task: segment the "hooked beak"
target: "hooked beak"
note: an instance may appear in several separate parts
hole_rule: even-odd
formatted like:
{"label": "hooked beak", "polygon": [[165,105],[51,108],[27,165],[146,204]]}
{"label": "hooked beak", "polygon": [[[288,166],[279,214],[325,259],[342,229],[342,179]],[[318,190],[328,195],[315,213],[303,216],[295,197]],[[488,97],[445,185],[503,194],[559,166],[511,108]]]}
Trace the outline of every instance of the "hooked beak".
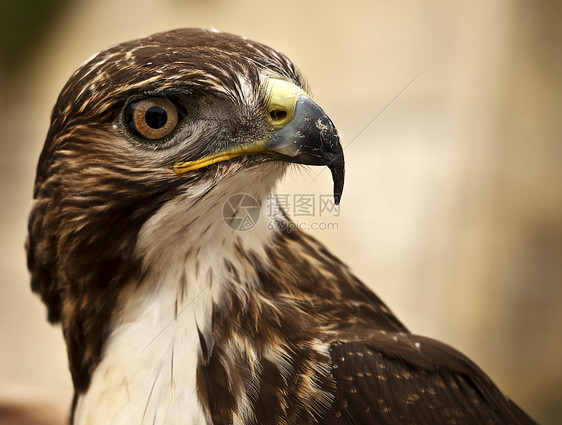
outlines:
{"label": "hooked beak", "polygon": [[174,168],[175,172],[179,174],[208,166],[212,164],[244,155],[259,154],[267,154],[278,160],[294,163],[310,165],[326,165],[331,171],[334,184],[334,204],[339,204],[343,190],[344,180],[344,161],[343,152],[335,126],[326,114],[302,89],[287,81],[274,78],[269,78],[265,84],[266,106],[266,119],[274,130],[269,138],[246,145],[238,145],[219,153],[192,161],[175,163]]}

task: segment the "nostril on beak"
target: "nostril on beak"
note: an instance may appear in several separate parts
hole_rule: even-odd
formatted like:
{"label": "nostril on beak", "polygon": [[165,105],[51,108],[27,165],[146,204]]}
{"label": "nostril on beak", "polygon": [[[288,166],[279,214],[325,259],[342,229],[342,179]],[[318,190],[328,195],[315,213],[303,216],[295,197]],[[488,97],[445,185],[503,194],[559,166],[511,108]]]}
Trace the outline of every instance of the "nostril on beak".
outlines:
{"label": "nostril on beak", "polygon": [[268,118],[270,122],[274,127],[278,128],[284,126],[288,121],[289,115],[287,111],[282,109],[272,109],[268,114]]}
{"label": "nostril on beak", "polygon": [[283,110],[272,110],[269,115],[270,115],[271,120],[275,122],[279,122],[285,120],[287,116],[287,112]]}

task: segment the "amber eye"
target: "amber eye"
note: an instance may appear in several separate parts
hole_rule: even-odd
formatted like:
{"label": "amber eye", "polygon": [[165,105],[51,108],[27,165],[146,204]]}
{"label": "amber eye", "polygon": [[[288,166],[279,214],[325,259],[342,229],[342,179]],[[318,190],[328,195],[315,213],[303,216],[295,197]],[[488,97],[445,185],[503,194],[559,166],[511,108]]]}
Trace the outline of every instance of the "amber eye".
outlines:
{"label": "amber eye", "polygon": [[163,97],[153,97],[132,102],[127,109],[127,122],[133,133],[142,138],[153,140],[162,139],[171,133],[176,127],[181,118],[185,115],[171,100]]}

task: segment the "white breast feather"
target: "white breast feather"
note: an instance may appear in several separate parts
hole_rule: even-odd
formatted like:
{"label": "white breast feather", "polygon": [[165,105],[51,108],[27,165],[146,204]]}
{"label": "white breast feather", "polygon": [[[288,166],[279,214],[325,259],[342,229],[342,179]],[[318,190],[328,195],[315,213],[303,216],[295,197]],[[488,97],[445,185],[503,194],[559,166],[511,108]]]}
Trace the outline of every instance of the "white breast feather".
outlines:
{"label": "white breast feather", "polygon": [[[249,290],[257,278],[251,264],[246,264],[234,251],[235,243],[241,244],[266,260],[264,247],[272,236],[267,224],[274,217],[267,217],[265,201],[259,222],[255,227],[241,234],[227,227],[221,216],[224,193],[210,193],[200,205],[190,208],[196,191],[203,193],[206,188],[200,187],[165,204],[143,227],[139,235],[137,250],[145,260],[144,266],[148,272],[140,287],[133,286],[121,296],[122,302],[103,352],[102,360],[95,370],[89,390],[78,398],[74,424],[79,425],[110,424],[119,425],[142,424],[191,425],[211,423],[210,418],[197,398],[196,373],[201,354],[198,330],[207,337],[210,333],[213,304],[220,305],[228,290],[241,291],[240,295]],[[224,287],[232,282],[226,278],[225,258],[232,262],[243,282],[236,288]],[[233,193],[231,185],[220,183],[227,193]],[[265,198],[266,193],[253,192],[252,196]],[[272,184],[265,184],[260,190],[270,189]],[[217,203],[219,207],[209,209],[209,205]],[[180,284],[183,280],[187,284],[184,289]]]}

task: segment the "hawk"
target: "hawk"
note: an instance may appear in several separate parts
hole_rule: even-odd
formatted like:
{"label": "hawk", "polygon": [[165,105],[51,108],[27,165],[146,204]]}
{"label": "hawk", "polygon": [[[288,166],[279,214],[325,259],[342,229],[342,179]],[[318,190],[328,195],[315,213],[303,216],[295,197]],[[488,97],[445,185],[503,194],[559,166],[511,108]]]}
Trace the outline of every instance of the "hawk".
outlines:
{"label": "hawk", "polygon": [[[71,415],[73,424],[323,424],[532,424],[532,420],[503,394],[473,362],[445,344],[409,332],[384,303],[319,242],[296,228],[281,207],[272,216],[265,213],[269,193],[291,164],[326,165],[333,174],[335,203],[339,202],[344,182],[344,160],[338,134],[331,120],[310,97],[302,77],[288,57],[268,47],[236,35],[197,29],[180,29],[113,46],[91,58],[72,75],[57,100],[38,166],[26,246],[32,289],[43,297],[50,322],[61,322],[75,392]],[[225,203],[234,194],[249,194],[263,213],[254,225],[241,232],[225,224],[222,214]]]}

